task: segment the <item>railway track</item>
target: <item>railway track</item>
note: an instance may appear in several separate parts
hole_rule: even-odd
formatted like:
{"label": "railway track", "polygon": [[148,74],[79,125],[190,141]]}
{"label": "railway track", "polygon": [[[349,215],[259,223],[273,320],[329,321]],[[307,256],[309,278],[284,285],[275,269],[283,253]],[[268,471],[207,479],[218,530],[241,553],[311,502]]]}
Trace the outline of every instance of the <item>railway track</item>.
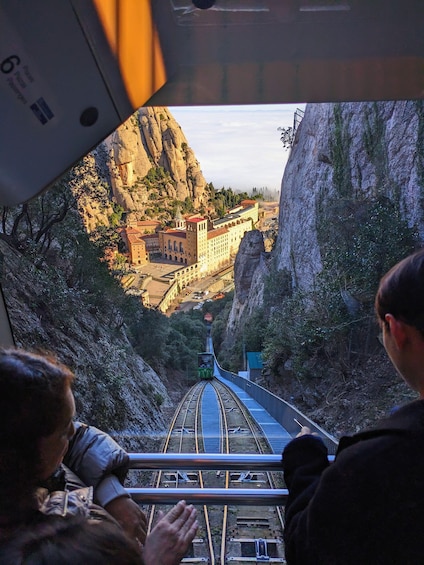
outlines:
{"label": "railway track", "polygon": [[[185,396],[174,414],[163,448],[164,453],[271,453],[269,446],[259,427],[235,394],[217,379],[207,382],[198,382]],[[199,530],[190,550],[181,563],[209,563],[210,565],[236,563],[240,565],[266,561],[272,563],[285,563],[282,536],[284,526],[281,507],[220,505],[205,505],[198,508]],[[172,471],[157,472],[154,483],[156,487],[213,488],[282,488],[282,474],[251,472],[247,468],[244,472],[202,471],[185,472],[177,469]],[[156,519],[157,508],[152,507],[150,514],[150,527]]]}

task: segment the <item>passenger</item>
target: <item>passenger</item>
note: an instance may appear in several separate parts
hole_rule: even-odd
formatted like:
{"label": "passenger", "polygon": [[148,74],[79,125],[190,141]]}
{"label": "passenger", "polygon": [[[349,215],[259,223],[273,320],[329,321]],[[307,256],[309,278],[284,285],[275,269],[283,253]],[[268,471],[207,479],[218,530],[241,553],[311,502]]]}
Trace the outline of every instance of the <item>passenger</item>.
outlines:
{"label": "passenger", "polygon": [[289,493],[285,514],[285,538],[287,563],[301,565],[359,565],[421,565],[424,561],[424,298],[424,249],[396,264],[382,279],[376,297],[375,306],[385,349],[394,366],[408,385],[419,394],[419,399],[401,407],[371,430],[341,438],[335,462],[329,465],[327,458],[327,450],[320,439],[311,435],[309,428],[303,427],[298,437],[287,445],[283,453],[284,474]]}
{"label": "passenger", "polygon": [[[75,406],[71,386],[75,377],[70,370],[53,359],[16,349],[0,350],[0,543],[9,539],[19,527],[36,523],[40,518],[40,513],[52,513],[75,514],[93,518],[111,521],[118,527],[117,522],[104,509],[93,503],[91,488],[105,481],[113,485],[113,473],[123,481],[126,470],[128,456],[110,437],[95,429],[82,425],[78,426],[76,433],[73,421]],[[169,538],[179,549],[182,543],[187,543],[186,526],[192,539],[195,533],[195,510],[181,502],[157,526],[160,535],[169,534]],[[129,536],[143,545],[144,539],[144,528],[130,528]],[[79,477],[65,469],[57,473],[65,454],[76,472],[81,472]],[[176,519],[183,522],[182,532],[174,533]],[[127,502],[126,491],[120,486],[119,498]],[[87,490],[80,477],[91,486]],[[169,539],[162,541],[165,546]],[[132,500],[132,506],[138,506]]]}
{"label": "passenger", "polygon": [[[146,530],[146,517],[139,507],[128,495],[122,485],[128,466],[128,454],[109,436],[93,427],[73,422],[75,407],[71,387],[74,377],[70,370],[51,358],[39,356],[20,349],[0,351],[0,447],[2,454],[9,454],[0,465],[0,515],[4,514],[3,507],[10,500],[11,508],[7,515],[19,517],[19,510],[14,501],[19,493],[14,493],[12,497],[2,496],[11,493],[8,474],[12,477],[22,475],[22,483],[30,492],[42,483],[51,491],[64,490],[66,485],[71,488],[93,485],[95,502],[105,508],[122,526],[130,537],[144,541]],[[44,469],[35,470],[34,463],[39,452],[43,459]],[[63,429],[49,436],[57,424],[63,425]],[[20,482],[15,482],[16,490],[21,491]],[[63,459],[73,472],[61,464]]]}
{"label": "passenger", "polygon": [[114,565],[143,565],[139,549],[136,543],[129,539],[121,529],[108,522],[95,522],[86,518],[78,517],[45,516],[42,520],[30,527],[25,528],[18,532],[9,544],[0,552],[0,565],[97,565],[101,564]]}
{"label": "passenger", "polygon": [[[161,520],[147,537],[143,559],[140,553],[140,548],[137,543],[129,539],[121,528],[110,522],[92,520],[79,516],[44,516],[32,526],[19,529],[9,543],[3,547],[0,556],[0,565],[153,565],[178,565],[193,537],[194,512],[181,501]],[[190,520],[186,520],[186,515],[190,515]]]}

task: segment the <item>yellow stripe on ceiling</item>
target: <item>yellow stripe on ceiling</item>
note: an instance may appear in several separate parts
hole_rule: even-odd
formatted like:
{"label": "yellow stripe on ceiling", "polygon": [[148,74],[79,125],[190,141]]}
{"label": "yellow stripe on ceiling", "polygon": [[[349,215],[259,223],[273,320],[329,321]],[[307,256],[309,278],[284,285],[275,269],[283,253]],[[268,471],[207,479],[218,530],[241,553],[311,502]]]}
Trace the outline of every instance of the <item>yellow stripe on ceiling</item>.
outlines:
{"label": "yellow stripe on ceiling", "polygon": [[125,87],[133,108],[136,109],[143,105],[151,96],[165,84],[166,80],[165,68],[157,32],[154,24],[149,0],[93,0],[112,52],[116,55]]}

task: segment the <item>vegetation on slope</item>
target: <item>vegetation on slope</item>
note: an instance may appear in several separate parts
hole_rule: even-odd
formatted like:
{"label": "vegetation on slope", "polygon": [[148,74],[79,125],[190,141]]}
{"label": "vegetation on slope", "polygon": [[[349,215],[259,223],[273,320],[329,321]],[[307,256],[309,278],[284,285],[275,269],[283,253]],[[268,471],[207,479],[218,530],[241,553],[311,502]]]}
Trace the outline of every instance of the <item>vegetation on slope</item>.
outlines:
{"label": "vegetation on slope", "polygon": [[[365,424],[380,416],[395,400],[396,395],[390,393],[394,386],[401,397],[409,398],[411,394],[403,389],[376,338],[378,333],[374,310],[374,298],[380,278],[390,267],[417,247],[419,239],[415,229],[409,227],[400,209],[400,188],[393,179],[388,165],[384,131],[385,125],[375,105],[370,104],[363,117],[363,144],[376,173],[376,185],[368,194],[355,192],[353,188],[349,124],[343,118],[340,105],[334,106],[334,127],[330,140],[330,159],[333,170],[332,181],[322,187],[318,197],[316,228],[323,269],[308,292],[297,287],[294,273],[277,269],[272,258],[268,262],[269,274],[265,281],[264,301],[251,317],[241,321],[235,342],[229,350],[220,350],[219,355],[226,368],[237,372],[242,366],[242,352],[252,350],[261,351],[267,367],[263,383],[279,395],[294,402],[311,417],[335,433],[347,425]],[[348,407],[355,405],[355,398],[361,398],[363,409],[347,414]],[[361,390],[373,393],[362,395]],[[226,325],[225,318],[220,323]]]}
{"label": "vegetation on slope", "polygon": [[[102,227],[92,233],[90,239],[83,226],[79,212],[79,200],[87,189],[104,196],[104,187],[87,187],[81,181],[87,178],[84,163],[80,163],[53,187],[32,201],[13,208],[2,208],[0,212],[2,219],[0,238],[2,245],[2,283],[17,344],[24,347],[53,351],[78,373],[77,395],[79,414],[88,418],[90,422],[107,429],[117,429],[131,425],[131,408],[126,394],[131,379],[139,394],[147,401],[145,412],[157,419],[155,414],[164,400],[167,391],[157,383],[150,366],[164,376],[171,368],[174,375],[183,377],[197,366],[197,351],[202,350],[206,336],[201,314],[196,312],[177,319],[143,307],[138,298],[126,295],[104,260],[104,248],[117,233],[111,228]],[[112,215],[120,212],[112,208]]]}

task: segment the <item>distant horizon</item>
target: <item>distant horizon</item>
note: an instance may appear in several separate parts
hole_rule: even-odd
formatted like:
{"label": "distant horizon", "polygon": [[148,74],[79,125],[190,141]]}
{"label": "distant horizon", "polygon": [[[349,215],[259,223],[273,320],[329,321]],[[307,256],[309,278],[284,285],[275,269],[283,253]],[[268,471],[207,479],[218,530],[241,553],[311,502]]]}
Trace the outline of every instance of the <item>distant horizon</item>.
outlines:
{"label": "distant horizon", "polygon": [[272,105],[220,106],[169,107],[170,112],[181,127],[189,145],[194,152],[206,181],[212,183],[216,190],[232,188],[235,192],[251,192],[253,188],[260,190],[268,189],[272,193],[281,189],[281,182],[289,154],[280,140],[279,127],[288,127],[293,125],[294,112],[298,108],[304,109],[305,104],[278,104]]}

